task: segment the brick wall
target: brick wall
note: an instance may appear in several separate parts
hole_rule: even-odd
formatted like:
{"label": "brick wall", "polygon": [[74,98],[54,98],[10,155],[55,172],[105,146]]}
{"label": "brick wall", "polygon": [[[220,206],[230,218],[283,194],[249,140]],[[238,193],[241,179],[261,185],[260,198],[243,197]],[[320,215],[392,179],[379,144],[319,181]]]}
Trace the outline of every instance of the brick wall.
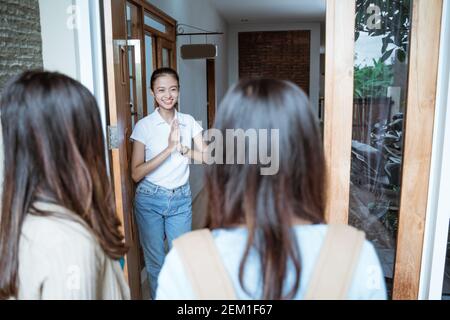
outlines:
{"label": "brick wall", "polygon": [[308,94],[309,90],[310,60],[310,30],[303,30],[301,31],[274,31],[252,32],[241,32],[238,34],[239,52],[239,78],[267,77],[290,80],[297,84]]}
{"label": "brick wall", "polygon": [[42,44],[40,23],[39,6],[38,0],[0,0],[0,91],[8,78],[25,70],[30,69],[43,68],[42,51]]}

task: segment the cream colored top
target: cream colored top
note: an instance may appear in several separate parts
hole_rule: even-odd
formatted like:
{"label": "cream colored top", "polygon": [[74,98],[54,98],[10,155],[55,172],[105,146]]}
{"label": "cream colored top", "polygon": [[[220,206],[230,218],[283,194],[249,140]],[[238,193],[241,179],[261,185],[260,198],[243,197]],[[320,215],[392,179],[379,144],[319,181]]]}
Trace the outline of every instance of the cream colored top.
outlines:
{"label": "cream colored top", "polygon": [[[113,260],[106,255],[93,234],[82,221],[78,222],[61,217],[48,216],[44,217],[27,214],[23,224],[19,247],[19,282],[18,299],[130,299],[129,289],[118,261]],[[63,215],[75,215],[68,210],[60,206],[39,202],[35,206],[40,209],[48,209]]]}

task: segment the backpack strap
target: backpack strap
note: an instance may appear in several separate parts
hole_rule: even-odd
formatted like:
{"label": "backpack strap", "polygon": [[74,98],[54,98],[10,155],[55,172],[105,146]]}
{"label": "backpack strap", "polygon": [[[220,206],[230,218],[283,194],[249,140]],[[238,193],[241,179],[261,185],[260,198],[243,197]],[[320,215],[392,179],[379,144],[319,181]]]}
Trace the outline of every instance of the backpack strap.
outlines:
{"label": "backpack strap", "polygon": [[[347,299],[347,294],[358,262],[365,237],[364,233],[348,225],[329,225],[307,292],[304,298],[306,300],[321,300],[328,299],[337,300]],[[206,300],[235,300],[236,298],[232,283],[221,259],[211,233],[207,228],[187,233],[174,240],[173,244],[181,259],[197,299]]]}
{"label": "backpack strap", "polygon": [[326,236],[313,272],[307,292],[304,298],[306,300],[339,300],[348,299],[348,293],[359,258],[365,237],[364,232],[358,230],[348,225],[329,225]]}
{"label": "backpack strap", "polygon": [[208,229],[201,229],[184,234],[173,241],[173,245],[176,249],[182,261],[193,289],[198,299],[203,300],[235,300],[236,298],[233,286],[228,274],[223,264],[211,233]]}

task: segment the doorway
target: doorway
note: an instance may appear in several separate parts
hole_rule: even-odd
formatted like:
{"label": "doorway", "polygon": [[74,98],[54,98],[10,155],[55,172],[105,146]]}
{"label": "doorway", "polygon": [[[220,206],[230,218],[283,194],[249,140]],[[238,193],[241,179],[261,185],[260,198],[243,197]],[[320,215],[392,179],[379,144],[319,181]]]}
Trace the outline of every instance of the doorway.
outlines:
{"label": "doorway", "polygon": [[[327,218],[329,222],[348,223],[364,230],[374,245],[382,261],[390,295],[394,299],[417,299],[424,235],[433,124],[442,0],[403,0],[395,2],[400,8],[389,7],[394,1],[326,0],[325,99],[320,111],[324,124],[324,143],[327,162],[328,187]],[[125,183],[130,176],[126,166],[129,155],[127,147],[129,133],[121,122],[131,121],[131,116],[140,117],[140,109],[144,117],[151,109],[151,97],[142,89],[142,109],[139,108],[138,66],[135,70],[138,49],[136,45],[108,43],[108,35],[105,29],[105,37],[109,88],[115,89],[109,93],[110,125],[116,124],[120,139],[111,152],[114,182],[117,204],[123,218],[128,241],[131,245],[136,238],[132,221],[132,205],[133,186]],[[175,21],[158,10],[148,11],[149,6],[145,1],[130,1],[137,20],[129,19],[140,31],[136,38],[128,38],[124,27],[111,26],[110,38],[120,41],[139,40],[142,61],[141,66],[142,88],[148,88],[149,76],[154,68],[168,64],[175,68]],[[110,6],[110,19],[126,20],[126,0],[109,0]],[[138,250],[129,252],[127,266],[139,270]],[[396,25],[378,25],[377,12]],[[229,59],[230,71],[229,78],[233,80],[232,72],[238,72],[237,61]],[[130,286],[134,286],[132,271],[128,270]],[[207,76],[213,68],[212,62],[207,62]],[[208,127],[212,122],[211,112],[208,116]],[[402,31],[398,36],[388,30]],[[129,55],[136,60],[128,63]],[[417,45],[425,40],[429,45]],[[127,79],[130,73],[136,78]]]}
{"label": "doorway", "polygon": [[150,78],[154,69],[165,66],[176,69],[175,29],[176,21],[158,10],[143,0],[109,0],[103,2],[105,66],[108,92],[109,117],[108,122],[108,141],[110,153],[110,167],[114,188],[116,207],[123,226],[126,242],[130,249],[125,259],[124,269],[131,291],[132,299],[141,299],[146,295],[141,288],[147,283],[144,260],[139,242],[139,237],[133,213],[133,204],[135,185],[131,178],[131,164],[132,142],[129,138],[136,123],[141,119],[153,111],[153,99],[150,92]]}

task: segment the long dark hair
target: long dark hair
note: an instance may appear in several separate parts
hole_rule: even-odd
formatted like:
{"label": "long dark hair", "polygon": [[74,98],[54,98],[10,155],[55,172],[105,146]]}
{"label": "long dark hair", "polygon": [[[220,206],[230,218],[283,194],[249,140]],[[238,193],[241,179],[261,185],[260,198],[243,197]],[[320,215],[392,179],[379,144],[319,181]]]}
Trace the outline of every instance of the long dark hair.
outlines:
{"label": "long dark hair", "polygon": [[120,230],[120,222],[115,212],[114,203],[105,165],[105,148],[99,111],[95,99],[87,89],[76,81],[62,74],[36,71],[28,71],[10,80],[4,89],[0,98],[0,107],[4,149],[4,175],[1,216],[0,221],[0,299],[17,296],[19,243],[23,221],[27,214],[46,216],[56,213],[41,211],[32,204],[38,201],[44,201],[60,205],[72,211],[87,224],[108,256],[117,260],[126,253],[123,235]]}
{"label": "long dark hair", "polygon": [[[207,226],[213,229],[232,227],[238,224],[245,224],[248,230],[248,238],[244,255],[240,263],[239,278],[242,288],[248,292],[244,284],[244,267],[251,250],[256,249],[259,255],[263,280],[262,299],[289,299],[294,297],[299,287],[301,266],[299,249],[292,229],[293,219],[298,218],[314,224],[324,222],[325,190],[324,186],[325,168],[321,137],[318,122],[303,91],[291,82],[278,80],[258,79],[256,80],[243,80],[230,89],[218,109],[215,125],[225,136],[226,129],[279,129],[279,172],[273,175],[261,175],[260,170],[265,164],[213,164],[206,169],[206,189],[208,193],[208,211]],[[288,263],[293,263],[296,272],[294,282],[291,288],[285,288]],[[223,148],[224,160],[228,150]],[[248,148],[246,148],[246,158],[248,158]]]}

